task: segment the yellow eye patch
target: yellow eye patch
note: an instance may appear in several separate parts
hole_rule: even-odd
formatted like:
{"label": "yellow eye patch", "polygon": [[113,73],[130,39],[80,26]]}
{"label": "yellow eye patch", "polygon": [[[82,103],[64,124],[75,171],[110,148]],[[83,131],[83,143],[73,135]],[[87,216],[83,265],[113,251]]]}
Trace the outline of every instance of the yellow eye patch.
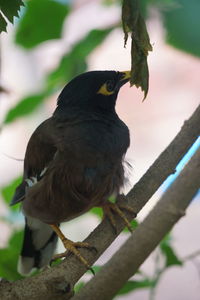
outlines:
{"label": "yellow eye patch", "polygon": [[100,88],[97,93],[97,94],[101,94],[107,96],[111,95],[115,92],[114,91],[110,91],[107,89],[107,85],[105,82]]}

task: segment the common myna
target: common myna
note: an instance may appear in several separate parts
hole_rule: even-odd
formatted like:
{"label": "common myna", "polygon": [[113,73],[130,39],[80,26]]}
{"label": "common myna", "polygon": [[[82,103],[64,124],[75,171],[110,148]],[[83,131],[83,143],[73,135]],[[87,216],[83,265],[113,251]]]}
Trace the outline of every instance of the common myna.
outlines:
{"label": "common myna", "polygon": [[[119,118],[115,110],[116,101],[119,90],[130,78],[130,72],[102,71],[93,71],[79,75],[68,83],[59,95],[56,108],[52,117],[44,121],[35,131],[29,140],[25,155],[23,180],[16,190],[11,205],[22,201],[22,211],[25,216],[25,227],[23,244],[18,266],[18,271],[23,274],[27,274],[34,268],[41,268],[50,262],[54,253],[58,236],[60,237],[66,249],[75,254],[88,269],[90,267],[87,261],[81,255],[77,248],[82,247],[91,248],[89,244],[67,240],[59,228],[59,224],[72,219],[86,212],[96,206],[102,207],[112,222],[111,209],[123,216],[123,214],[118,206],[107,200],[112,196],[116,197],[124,183],[124,176],[123,159],[129,145],[129,131],[127,127]],[[67,256],[65,252],[57,257]]]}

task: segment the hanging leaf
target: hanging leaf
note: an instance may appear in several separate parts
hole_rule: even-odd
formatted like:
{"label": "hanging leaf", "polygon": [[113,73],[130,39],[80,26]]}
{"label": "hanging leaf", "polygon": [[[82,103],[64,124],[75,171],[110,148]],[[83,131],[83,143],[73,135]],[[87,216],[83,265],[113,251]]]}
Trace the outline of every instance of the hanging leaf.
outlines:
{"label": "hanging leaf", "polygon": [[61,37],[63,23],[66,17],[69,12],[69,6],[66,5],[53,0],[32,0],[27,2],[26,12],[22,17],[18,26],[16,34],[16,43],[28,49],[32,48],[43,42],[47,40],[53,39],[57,39]]}
{"label": "hanging leaf", "polygon": [[[0,0],[0,11],[1,9],[0,16],[0,32],[5,31],[6,31],[7,23],[7,22],[4,17],[5,16],[12,24],[14,20],[14,16],[18,17],[20,15],[18,15],[20,8],[20,6],[24,6],[24,3],[20,0]],[[3,16],[2,14],[3,12]]]}
{"label": "hanging leaf", "polygon": [[153,50],[151,45],[148,34],[144,20],[141,14],[138,0],[123,0],[122,9],[122,22],[124,34],[125,46],[130,32],[132,41],[131,48],[131,79],[130,81],[131,85],[136,85],[136,87],[141,87],[142,91],[144,91],[144,100],[148,92],[149,74],[147,60],[148,52]]}

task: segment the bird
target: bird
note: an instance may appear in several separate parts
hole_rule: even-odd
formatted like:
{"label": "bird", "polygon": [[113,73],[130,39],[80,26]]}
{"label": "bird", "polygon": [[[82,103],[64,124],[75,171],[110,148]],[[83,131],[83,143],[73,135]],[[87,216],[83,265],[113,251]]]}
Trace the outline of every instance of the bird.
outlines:
{"label": "bird", "polygon": [[[65,86],[58,97],[56,108],[51,117],[46,120],[38,126],[31,136],[27,146],[24,162],[24,171],[22,181],[15,191],[11,205],[21,202],[21,210],[25,217],[25,226],[22,247],[18,262],[18,272],[24,275],[30,274],[34,269],[41,269],[49,264],[53,257],[65,257],[67,253],[71,252],[89,269],[90,265],[77,248],[82,247],[89,249],[93,246],[83,242],[74,242],[66,238],[60,228],[60,224],[76,218],[94,207],[102,207],[105,215],[109,218],[114,227],[113,211],[119,214],[130,227],[119,206],[115,203],[110,202],[109,198],[118,196],[125,180],[123,160],[130,143],[129,129],[116,113],[115,107],[118,94],[121,87],[130,80],[131,71],[89,71],[75,77]],[[65,252],[54,256],[58,237],[61,239],[66,250]]]}

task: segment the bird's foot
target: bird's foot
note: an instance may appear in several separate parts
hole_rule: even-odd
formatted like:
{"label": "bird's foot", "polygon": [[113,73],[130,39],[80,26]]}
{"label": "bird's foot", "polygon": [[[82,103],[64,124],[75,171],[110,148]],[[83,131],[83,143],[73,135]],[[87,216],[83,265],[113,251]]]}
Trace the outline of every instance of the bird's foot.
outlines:
{"label": "bird's foot", "polygon": [[53,262],[54,260],[66,257],[71,253],[73,253],[84,265],[87,269],[91,270],[94,275],[94,272],[87,260],[83,257],[77,248],[86,248],[88,249],[97,251],[95,247],[92,246],[85,242],[74,242],[66,238],[63,238],[62,241],[64,246],[66,250],[65,252],[58,254],[54,255],[52,259]]}
{"label": "bird's foot", "polygon": [[136,216],[136,214],[133,208],[127,205],[123,204],[118,204],[110,202],[107,202],[103,205],[102,206],[104,214],[104,218],[107,217],[112,225],[115,231],[117,231],[116,228],[117,230],[116,222],[113,213],[114,213],[121,217],[129,230],[131,233],[133,230],[131,224],[125,215],[122,210],[125,210]]}
{"label": "bird's foot", "polygon": [[66,250],[65,252],[58,254],[54,255],[51,261],[55,261],[54,260],[66,257],[71,253],[73,253],[83,264],[87,269],[91,270],[91,271],[94,275],[94,272],[90,265],[87,261],[81,254],[77,248],[86,248],[91,250],[95,250],[97,253],[97,249],[89,244],[85,242],[74,242],[66,238],[64,234],[61,231],[58,225],[52,224],[51,223],[51,227],[56,233],[61,240]]}

